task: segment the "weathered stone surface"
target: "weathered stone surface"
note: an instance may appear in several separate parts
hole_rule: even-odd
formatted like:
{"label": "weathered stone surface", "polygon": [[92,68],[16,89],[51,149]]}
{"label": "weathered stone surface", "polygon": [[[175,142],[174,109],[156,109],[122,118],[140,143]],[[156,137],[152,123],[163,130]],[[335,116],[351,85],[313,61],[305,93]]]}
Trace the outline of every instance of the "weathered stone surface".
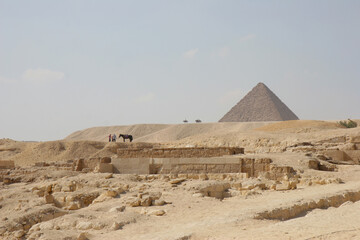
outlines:
{"label": "weathered stone surface", "polygon": [[83,232],[79,234],[77,238],[77,240],[89,240],[88,236],[89,234],[85,232]]}
{"label": "weathered stone surface", "polygon": [[226,193],[226,191],[230,188],[230,184],[228,183],[222,183],[210,182],[200,185],[198,188],[198,192],[199,192],[205,196],[214,197],[220,199],[222,199],[228,196]]}
{"label": "weathered stone surface", "polygon": [[126,207],[124,206],[116,206],[118,207],[114,207],[109,210],[109,212],[123,212],[124,211]]}
{"label": "weathered stone surface", "polygon": [[358,136],[351,136],[349,140],[350,140],[351,143],[360,143],[360,135]]}
{"label": "weathered stone surface", "polygon": [[45,202],[48,204],[50,204],[54,203],[54,197],[50,194],[48,194],[44,196]]}
{"label": "weathered stone surface", "polygon": [[54,199],[55,206],[66,209],[73,210],[74,210],[85,207],[91,204],[100,195],[99,191],[96,191],[92,192],[56,192],[52,194]]}
{"label": "weathered stone surface", "polygon": [[187,179],[181,178],[183,179],[175,179],[170,181],[169,183],[172,184],[178,184],[186,180]]}
{"label": "weathered stone surface", "polygon": [[87,230],[92,228],[93,224],[90,222],[78,222],[76,226],[77,229],[82,230]]}
{"label": "weathered stone surface", "polygon": [[102,159],[101,157],[100,163],[111,163],[111,158],[109,157],[103,157]]}
{"label": "weathered stone surface", "polygon": [[92,204],[97,204],[95,203],[103,202],[112,198],[116,197],[118,194],[118,192],[114,190],[108,190],[106,191],[101,194],[97,198],[93,200]]}
{"label": "weathered stone surface", "polygon": [[284,181],[284,182],[280,184],[276,184],[276,190],[278,191],[293,190],[297,188],[297,184],[296,181]]}
{"label": "weathered stone surface", "polygon": [[311,169],[318,170],[319,168],[319,161],[315,159],[310,159],[308,162],[308,168]]}
{"label": "weathered stone surface", "polygon": [[205,157],[215,157],[227,155],[241,154],[245,153],[243,148],[227,147],[216,147],[212,148],[208,147],[198,148],[193,148],[154,148],[146,149],[138,148],[140,149],[128,148],[121,148],[117,150],[118,156],[122,158],[184,158]]}
{"label": "weathered stone surface", "polygon": [[163,210],[154,210],[149,212],[148,211],[148,215],[162,216],[166,214],[167,213]]}
{"label": "weathered stone surface", "polygon": [[15,168],[15,164],[14,161],[10,160],[0,160],[0,169],[10,169]]}

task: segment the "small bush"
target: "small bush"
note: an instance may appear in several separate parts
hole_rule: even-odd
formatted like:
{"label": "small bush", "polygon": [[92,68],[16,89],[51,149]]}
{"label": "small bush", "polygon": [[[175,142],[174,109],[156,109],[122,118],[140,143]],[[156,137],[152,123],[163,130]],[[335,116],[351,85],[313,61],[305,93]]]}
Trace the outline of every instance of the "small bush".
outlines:
{"label": "small bush", "polygon": [[349,121],[340,121],[339,124],[347,128],[353,128],[357,127],[357,123],[349,119],[347,120]]}

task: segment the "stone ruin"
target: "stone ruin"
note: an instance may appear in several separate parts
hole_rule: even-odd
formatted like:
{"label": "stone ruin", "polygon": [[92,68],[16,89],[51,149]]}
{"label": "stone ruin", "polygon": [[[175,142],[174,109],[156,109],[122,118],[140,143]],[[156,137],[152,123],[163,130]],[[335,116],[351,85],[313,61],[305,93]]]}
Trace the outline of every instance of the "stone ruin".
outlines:
{"label": "stone ruin", "polygon": [[116,157],[109,157],[85,159],[79,159],[73,162],[72,169],[76,171],[90,172],[91,171],[107,173],[130,174],[223,174],[228,173],[239,174],[244,178],[264,176],[269,179],[281,179],[285,176],[290,177],[295,174],[294,168],[287,166],[278,166],[272,163],[272,160],[268,158],[251,158],[243,156],[244,152],[244,148],[224,147],[204,148],[200,147],[184,148],[162,148],[158,147],[152,148],[150,146],[143,148],[133,147],[132,146],[118,148]]}

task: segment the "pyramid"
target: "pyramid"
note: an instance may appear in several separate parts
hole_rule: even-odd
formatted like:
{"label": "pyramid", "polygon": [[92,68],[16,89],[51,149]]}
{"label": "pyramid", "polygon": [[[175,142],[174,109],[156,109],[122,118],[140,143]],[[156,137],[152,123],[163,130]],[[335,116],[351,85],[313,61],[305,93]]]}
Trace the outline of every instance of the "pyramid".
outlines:
{"label": "pyramid", "polygon": [[259,83],[241,100],[227,113],[218,121],[221,122],[247,122],[270,121],[275,121],[298,120],[299,118],[263,83]]}

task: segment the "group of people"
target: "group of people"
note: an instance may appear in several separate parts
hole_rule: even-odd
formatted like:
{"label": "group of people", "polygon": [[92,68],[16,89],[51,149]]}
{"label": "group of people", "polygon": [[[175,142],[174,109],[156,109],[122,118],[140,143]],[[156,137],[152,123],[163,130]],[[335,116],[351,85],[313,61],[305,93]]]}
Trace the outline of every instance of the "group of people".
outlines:
{"label": "group of people", "polygon": [[[133,136],[128,134],[119,134],[119,138],[121,138],[122,136],[124,143],[127,138],[131,143],[133,140]],[[117,137],[116,134],[109,134],[108,138],[109,140],[109,142],[116,142]]]}
{"label": "group of people", "polygon": [[113,134],[109,134],[109,142],[116,142],[117,137],[116,134],[111,135]]}

